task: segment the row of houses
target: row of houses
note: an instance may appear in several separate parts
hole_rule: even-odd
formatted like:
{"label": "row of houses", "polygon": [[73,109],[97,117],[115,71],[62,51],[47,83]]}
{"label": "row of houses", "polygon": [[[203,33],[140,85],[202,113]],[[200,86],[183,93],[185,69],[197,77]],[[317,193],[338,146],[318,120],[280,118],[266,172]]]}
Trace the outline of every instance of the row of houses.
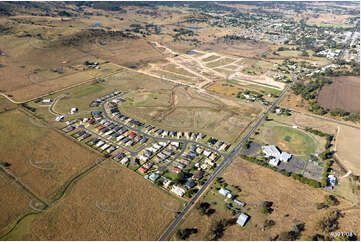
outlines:
{"label": "row of houses", "polygon": [[101,136],[106,139],[108,139],[120,145],[127,146],[133,146],[139,143],[140,144],[145,144],[148,140],[148,138],[137,134],[137,133],[117,124],[114,123],[105,119],[101,119],[96,125],[94,122],[88,122],[88,126],[92,125],[95,132]]}
{"label": "row of houses", "polygon": [[121,94],[121,92],[117,90],[114,90],[113,92],[102,97],[96,99],[95,101],[91,102],[89,106],[92,107],[97,107],[103,102],[111,98],[115,97],[120,94]]}

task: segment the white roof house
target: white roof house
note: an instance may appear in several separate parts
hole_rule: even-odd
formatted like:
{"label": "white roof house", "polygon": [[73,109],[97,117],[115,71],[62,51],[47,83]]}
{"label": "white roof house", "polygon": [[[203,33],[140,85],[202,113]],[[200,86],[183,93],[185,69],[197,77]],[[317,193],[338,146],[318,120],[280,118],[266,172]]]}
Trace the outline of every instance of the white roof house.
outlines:
{"label": "white roof house", "polygon": [[228,196],[226,195],[230,194],[230,191],[222,187],[221,189],[220,187],[219,193],[224,196]]}
{"label": "white roof house", "polygon": [[104,141],[99,141],[96,145],[96,147],[99,147],[105,143]]}
{"label": "white roof house", "polygon": [[59,116],[55,118],[55,121],[59,122],[63,120],[64,118],[64,116]]}
{"label": "white roof house", "polygon": [[237,220],[237,224],[241,225],[243,228],[244,226],[248,220],[249,216],[247,214],[243,213],[241,213]]}
{"label": "white roof house", "polygon": [[184,195],[185,191],[185,189],[181,187],[174,185],[173,184],[171,191],[172,192],[181,197]]}
{"label": "white roof house", "polygon": [[74,108],[76,107],[72,108],[71,107],[70,113],[72,114],[78,111],[78,108]]}
{"label": "white roof house", "polygon": [[45,103],[51,103],[53,101],[50,99],[43,99],[42,102]]}
{"label": "white roof house", "polygon": [[129,158],[125,157],[119,162],[124,165],[128,163],[129,162]]}

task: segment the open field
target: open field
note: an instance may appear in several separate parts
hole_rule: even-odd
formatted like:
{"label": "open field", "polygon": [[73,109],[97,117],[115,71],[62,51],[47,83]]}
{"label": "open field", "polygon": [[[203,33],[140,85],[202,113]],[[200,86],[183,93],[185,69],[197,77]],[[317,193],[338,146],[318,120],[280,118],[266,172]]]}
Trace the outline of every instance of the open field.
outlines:
{"label": "open field", "polygon": [[127,101],[119,106],[120,111],[143,122],[150,123],[158,127],[171,130],[202,132],[211,136],[217,137],[227,142],[234,142],[263,109],[262,105],[257,103],[240,103],[233,107],[228,107],[221,101],[206,96],[202,96],[193,89],[180,87],[169,89],[161,89],[158,91],[144,90],[140,90],[131,93],[126,96]]}
{"label": "open field", "polygon": [[360,160],[360,139],[359,130],[357,129],[345,126],[338,126],[339,129],[337,134],[335,143],[336,155],[344,165],[356,175],[360,175],[360,162],[356,162]]}
{"label": "open field", "polygon": [[265,87],[250,84],[248,85],[241,85],[236,81],[231,81],[227,82],[217,81],[219,82],[215,82],[207,88],[207,90],[212,91],[219,94],[227,96],[236,97],[239,92],[242,91],[247,91],[247,90],[256,92],[265,95],[265,99],[267,99],[267,95],[270,94],[275,95],[279,95],[280,91],[273,89]]}
{"label": "open field", "polygon": [[[292,179],[284,176],[271,170],[237,158],[226,170],[222,176],[228,185],[227,189],[231,189],[230,185],[237,185],[241,188],[241,192],[237,193],[237,199],[246,202],[247,205],[241,210],[250,216],[250,219],[244,228],[236,224],[228,227],[224,232],[224,236],[220,240],[232,241],[235,240],[266,240],[277,235],[284,231],[288,231],[292,223],[305,223],[305,231],[302,232],[300,239],[304,240],[309,236],[316,234],[315,227],[315,223],[326,211],[316,209],[316,203],[323,201],[324,197],[327,193],[323,190],[311,188]],[[236,217],[231,215],[231,212],[224,207],[225,201],[214,188],[207,191],[207,195],[200,201],[210,203],[212,208],[216,209],[215,213],[209,216],[200,216],[197,210],[194,208],[178,228],[198,228],[198,233],[190,236],[189,240],[207,240],[206,234],[212,221],[222,218],[230,219]],[[359,236],[359,215],[356,210],[350,210],[350,212],[345,211],[350,220],[355,224],[340,219],[340,230],[345,231],[352,231]],[[275,210],[269,215],[265,215],[261,213],[259,204],[264,201],[269,201],[273,202],[272,208]],[[275,225],[269,229],[261,230],[265,219],[271,219],[275,221]],[[336,208],[348,208],[353,205],[349,202],[339,198],[340,204]],[[213,187],[219,187],[219,185],[213,185]],[[171,239],[176,240],[175,235]]]}
{"label": "open field", "polygon": [[[17,110],[13,110],[0,115],[0,128],[3,130],[0,135],[0,144],[2,148],[0,152],[1,161],[10,163],[11,165],[8,169],[18,180],[25,184],[36,194],[42,198],[51,201],[54,196],[61,190],[62,185],[81,170],[93,164],[96,157],[95,154],[76,144],[71,140],[65,137],[54,130],[36,125],[38,123],[31,117],[26,115],[22,112]],[[19,137],[17,140],[13,137]]]}
{"label": "open field", "polygon": [[360,77],[337,77],[332,79],[332,84],[324,86],[319,93],[317,101],[322,107],[334,110],[335,109],[339,109],[351,112],[360,112]]}
{"label": "open field", "polygon": [[8,110],[11,110],[17,107],[16,104],[13,103],[9,101],[9,100],[2,96],[0,96],[0,113]]}
{"label": "open field", "polygon": [[29,236],[32,234],[42,239],[49,240],[157,240],[161,232],[174,216],[173,210],[177,210],[181,205],[181,201],[169,195],[133,172],[118,165],[114,165],[108,164],[107,168],[113,168],[116,170],[108,170],[99,167],[76,183],[69,194],[54,206],[50,208],[47,212],[19,224],[19,229],[17,233],[10,234],[7,238],[20,240],[24,237]]}

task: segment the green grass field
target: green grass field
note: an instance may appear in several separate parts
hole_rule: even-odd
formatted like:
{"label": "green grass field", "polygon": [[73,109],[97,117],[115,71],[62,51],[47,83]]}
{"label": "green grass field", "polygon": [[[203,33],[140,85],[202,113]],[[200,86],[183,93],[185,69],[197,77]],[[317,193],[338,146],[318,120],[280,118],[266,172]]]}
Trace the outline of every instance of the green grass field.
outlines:
{"label": "green grass field", "polygon": [[274,145],[278,147],[283,151],[285,151],[297,156],[308,156],[320,150],[320,142],[310,134],[304,131],[299,129],[281,125],[271,122],[265,124],[261,129],[260,135],[257,137],[261,142]]}

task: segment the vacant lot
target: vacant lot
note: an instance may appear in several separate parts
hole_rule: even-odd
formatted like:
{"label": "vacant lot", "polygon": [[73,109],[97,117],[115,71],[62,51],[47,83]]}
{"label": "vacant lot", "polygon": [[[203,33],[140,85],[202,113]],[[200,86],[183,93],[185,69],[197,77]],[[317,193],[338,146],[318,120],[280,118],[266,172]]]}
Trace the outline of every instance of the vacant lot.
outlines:
{"label": "vacant lot", "polygon": [[335,109],[339,109],[351,112],[360,112],[360,77],[354,77],[348,76],[350,77],[336,77],[332,79],[332,84],[324,86],[319,93],[317,101],[322,107],[334,110]]}
{"label": "vacant lot", "polygon": [[[268,240],[270,236],[274,237],[284,231],[288,231],[292,223],[305,223],[305,231],[301,233],[301,240],[304,240],[308,236],[316,234],[315,223],[326,211],[316,209],[316,203],[323,201],[324,197],[327,193],[320,189],[314,189],[299,182],[263,167],[257,165],[237,158],[226,170],[222,176],[227,184],[232,185],[237,185],[242,189],[238,194],[238,200],[246,202],[248,204],[241,210],[251,216],[245,227],[243,228],[236,224],[229,227],[225,230],[224,235],[221,239],[231,241],[238,240]],[[210,216],[200,216],[197,210],[193,209],[179,228],[198,228],[198,233],[190,237],[189,240],[207,240],[206,234],[212,221],[222,218],[230,219],[237,217],[231,215],[230,211],[225,208],[225,199],[220,199],[218,193],[215,189],[211,189],[202,201],[210,203],[212,208],[216,209],[216,213]],[[353,213],[346,213],[346,217],[341,220],[347,220],[354,221],[355,224],[343,222],[339,226],[340,231],[352,231],[359,235],[359,215],[355,209]],[[269,215],[265,215],[261,213],[259,204],[264,201],[269,201],[273,202],[273,212]],[[266,219],[275,221],[275,225],[269,229],[262,230],[262,225]],[[340,204],[336,208],[348,208],[353,205],[349,202],[340,199]],[[174,235],[172,239],[176,239]]]}
{"label": "vacant lot", "polygon": [[72,189],[70,193],[55,206],[51,208],[45,213],[28,222],[28,233],[35,234],[39,237],[46,240],[157,240],[170,221],[174,218],[174,212],[168,207],[178,209],[181,204],[179,200],[169,195],[128,169],[118,166],[106,167],[109,168],[117,168],[114,170],[108,170],[99,167],[91,173],[81,179]]}
{"label": "vacant lot", "polygon": [[0,134],[0,147],[1,145],[0,156],[2,161],[12,164],[8,169],[17,179],[28,186],[32,191],[43,199],[51,201],[54,195],[61,191],[61,186],[82,170],[94,163],[96,157],[95,154],[76,144],[71,140],[52,129],[39,127],[32,122],[32,119],[19,110],[13,110],[0,115],[0,128],[2,131]]}

